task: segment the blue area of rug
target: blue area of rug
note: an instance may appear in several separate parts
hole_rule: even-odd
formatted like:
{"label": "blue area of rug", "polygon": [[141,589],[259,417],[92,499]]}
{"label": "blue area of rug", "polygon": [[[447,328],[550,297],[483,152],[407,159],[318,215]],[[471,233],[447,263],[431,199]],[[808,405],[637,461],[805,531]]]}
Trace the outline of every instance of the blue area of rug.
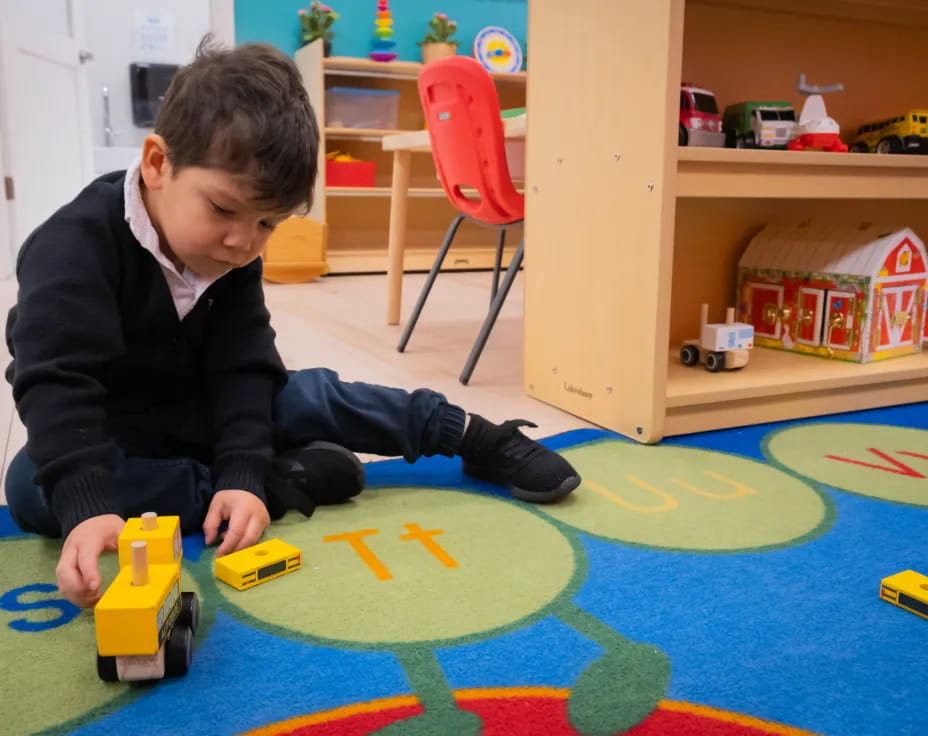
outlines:
{"label": "blue area of rug", "polygon": [[[626,544],[562,527],[584,560],[571,597],[519,623],[466,641],[420,647],[411,659],[402,647],[350,645],[290,633],[227,610],[215,593],[216,617],[198,642],[193,668],[185,678],[151,687],[112,712],[89,713],[66,729],[85,736],[134,733],[189,733],[236,734],[306,714],[414,693],[427,676],[451,690],[478,688],[571,688],[591,664],[603,657],[619,638],[653,645],[670,659],[670,679],[662,698],[708,706],[832,736],[928,733],[928,621],[883,602],[878,596],[880,578],[908,568],[928,574],[928,485],[925,481],[923,505],[893,503],[818,484],[834,515],[826,529],[794,545],[760,551],[700,554]],[[767,463],[761,444],[777,429],[817,423],[854,423],[928,429],[928,404],[921,404],[666,439],[665,445],[723,452]],[[368,483],[373,488],[420,486],[462,490],[511,502],[503,490],[464,477],[458,460],[432,458],[410,465],[399,459],[367,465]],[[618,436],[600,430],[581,430],[546,439],[548,447],[563,449]],[[185,558],[195,566],[204,552],[201,535],[185,539]],[[607,634],[601,642],[582,632],[585,613],[598,620]],[[0,538],[19,536],[5,508],[0,508]],[[16,689],[39,686],[3,677],[3,697],[16,697]],[[498,566],[521,566],[518,557],[498,559]],[[911,460],[910,466],[928,474],[927,462]],[[600,684],[603,699],[611,697],[608,681]],[[11,617],[0,609],[0,624],[7,626]]]}
{"label": "blue area of rug", "polygon": [[183,680],[165,682],[150,693],[102,721],[75,731],[83,736],[138,733],[137,723],[157,724],[157,733],[192,734],[191,723],[209,724],[201,733],[238,733],[276,721],[336,706],[374,699],[406,692],[409,687],[394,657],[385,653],[343,651],[291,641],[247,627],[221,613],[196,652],[196,665]]}

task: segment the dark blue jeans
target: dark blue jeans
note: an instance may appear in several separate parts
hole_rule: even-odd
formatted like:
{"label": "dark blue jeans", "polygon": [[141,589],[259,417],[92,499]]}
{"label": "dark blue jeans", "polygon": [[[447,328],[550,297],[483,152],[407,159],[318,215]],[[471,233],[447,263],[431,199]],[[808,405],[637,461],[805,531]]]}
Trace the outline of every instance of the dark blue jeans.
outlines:
{"label": "dark blue jeans", "polygon": [[[408,462],[434,454],[455,455],[462,437],[465,415],[461,408],[448,403],[443,395],[427,389],[412,391],[356,382],[342,382],[333,370],[318,368],[291,372],[287,383],[276,398],[274,409],[274,437],[277,448],[296,447],[318,440],[333,442],[354,451],[389,456],[403,456]],[[127,516],[137,516],[152,509],[161,515],[179,515],[185,534],[200,529],[214,491],[208,466],[187,457],[159,459],[126,456],[115,473],[114,490]],[[7,502],[13,520],[22,530],[51,537],[61,536],[60,526],[48,506],[42,489],[34,483],[35,465],[23,448],[12,460],[7,472],[5,488]]]}

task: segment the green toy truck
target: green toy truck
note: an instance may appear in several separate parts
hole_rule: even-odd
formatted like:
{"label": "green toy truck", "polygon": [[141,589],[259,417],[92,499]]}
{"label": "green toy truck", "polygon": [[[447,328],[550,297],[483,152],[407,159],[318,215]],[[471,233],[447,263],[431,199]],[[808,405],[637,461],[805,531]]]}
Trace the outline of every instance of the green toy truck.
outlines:
{"label": "green toy truck", "polygon": [[735,148],[774,148],[783,149],[795,134],[796,124],[796,114],[791,102],[748,101],[728,106],[723,114],[723,126],[726,136],[726,147]]}

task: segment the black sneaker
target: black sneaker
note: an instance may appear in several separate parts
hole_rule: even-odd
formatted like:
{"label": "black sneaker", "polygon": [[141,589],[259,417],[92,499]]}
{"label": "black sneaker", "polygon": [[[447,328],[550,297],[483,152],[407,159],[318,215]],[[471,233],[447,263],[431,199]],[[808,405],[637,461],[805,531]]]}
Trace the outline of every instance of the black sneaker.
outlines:
{"label": "black sneaker", "polygon": [[359,494],[364,487],[365,475],[363,465],[351,451],[332,443],[316,440],[305,447],[280,453],[273,458],[271,471],[266,484],[269,513],[272,519],[278,519],[290,509],[298,510],[306,516],[311,516],[316,506],[342,503]]}
{"label": "black sneaker", "polygon": [[537,427],[534,423],[523,420],[509,420],[500,425],[493,424],[479,415],[472,414],[458,452],[463,459],[463,469],[466,474],[506,486],[517,499],[537,503],[549,503],[557,501],[575,489],[581,482],[580,476],[563,457],[522,434],[518,428],[522,426]]}

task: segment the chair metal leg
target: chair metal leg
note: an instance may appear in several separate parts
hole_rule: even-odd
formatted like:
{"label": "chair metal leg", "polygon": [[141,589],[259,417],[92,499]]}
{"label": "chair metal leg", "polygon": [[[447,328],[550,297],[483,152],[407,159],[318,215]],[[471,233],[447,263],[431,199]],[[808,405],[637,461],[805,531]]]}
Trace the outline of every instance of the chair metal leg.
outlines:
{"label": "chair metal leg", "polygon": [[481,354],[507,295],[520,268],[524,252],[524,237],[520,242],[514,254],[501,285],[492,303],[489,311],[479,333],[459,380],[462,384],[467,385]]}
{"label": "chair metal leg", "polygon": [[405,328],[397,349],[400,353],[404,351],[422,310],[451,244],[461,223],[465,220],[465,215],[457,215],[450,225],[419,297]]}
{"label": "chair metal leg", "polygon": [[502,227],[499,232],[497,249],[496,251],[490,301],[491,306],[498,290],[506,233],[506,228]]}

